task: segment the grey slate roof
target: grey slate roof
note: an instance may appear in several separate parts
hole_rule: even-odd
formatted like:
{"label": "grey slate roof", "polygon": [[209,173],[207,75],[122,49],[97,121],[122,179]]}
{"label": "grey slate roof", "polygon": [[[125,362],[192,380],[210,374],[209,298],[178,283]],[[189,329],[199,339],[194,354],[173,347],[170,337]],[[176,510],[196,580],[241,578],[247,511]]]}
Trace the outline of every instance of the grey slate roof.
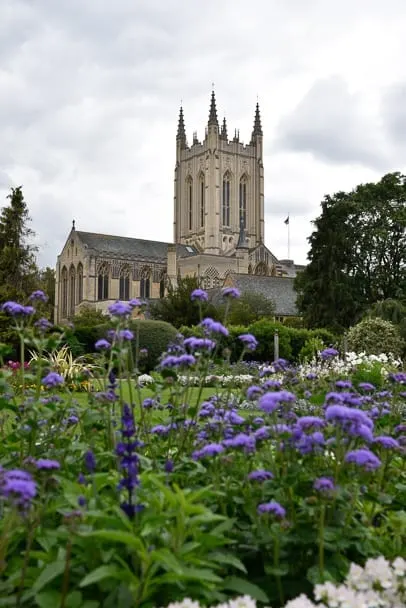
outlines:
{"label": "grey slate roof", "polygon": [[[285,277],[261,276],[242,274],[233,274],[233,285],[239,289],[241,293],[248,292],[260,293],[267,298],[273,301],[275,308],[275,316],[297,316],[296,298],[297,296],[293,286],[294,279]],[[217,300],[217,293],[212,296],[214,300]],[[220,293],[218,289],[216,292]]]}
{"label": "grey slate roof", "polygon": [[[168,247],[169,243],[125,237],[93,233],[80,231],[76,231],[76,234],[84,245],[94,254],[103,255],[107,257],[131,259],[148,259],[165,262],[167,258]],[[188,246],[191,251],[184,245],[177,245],[177,257],[187,257],[195,255],[198,253],[196,249]]]}

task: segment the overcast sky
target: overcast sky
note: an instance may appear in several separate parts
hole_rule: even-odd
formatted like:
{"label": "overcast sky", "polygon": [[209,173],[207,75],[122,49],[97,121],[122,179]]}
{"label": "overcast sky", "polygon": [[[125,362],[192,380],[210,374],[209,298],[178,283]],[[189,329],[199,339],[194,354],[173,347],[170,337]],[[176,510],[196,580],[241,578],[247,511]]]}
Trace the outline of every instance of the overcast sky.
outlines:
{"label": "overcast sky", "polygon": [[291,258],[305,263],[312,220],[317,216],[323,194],[350,189],[362,182],[376,180],[389,171],[406,171],[406,0],[74,0],[0,0],[0,203],[4,206],[10,186],[23,185],[38,240],[40,265],[54,265],[74,219],[79,230],[172,241],[173,179],[177,117],[182,99],[189,142],[195,129],[202,139],[208,116],[211,85],[214,81],[219,115],[226,114],[230,134],[239,127],[241,140],[249,141],[257,96],[260,103],[264,133],[266,243],[278,258],[287,257],[287,230],[283,222],[289,211],[291,219]]}

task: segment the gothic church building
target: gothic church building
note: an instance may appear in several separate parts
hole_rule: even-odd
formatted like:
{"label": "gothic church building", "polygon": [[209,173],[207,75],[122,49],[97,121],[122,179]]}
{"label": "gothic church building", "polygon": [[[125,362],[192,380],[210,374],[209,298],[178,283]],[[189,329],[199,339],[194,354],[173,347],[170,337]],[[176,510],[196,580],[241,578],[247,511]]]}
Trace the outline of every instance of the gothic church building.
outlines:
{"label": "gothic church building", "polygon": [[253,129],[250,142],[245,145],[240,141],[238,130],[229,140],[225,118],[220,126],[217,115],[215,95],[212,91],[208,122],[202,143],[194,133],[192,145],[188,145],[182,107],[180,111],[176,140],[176,160],[174,182],[174,244],[80,231],[73,226],[56,264],[56,299],[55,322],[60,323],[68,321],[84,307],[92,307],[106,312],[109,304],[118,299],[123,300],[139,297],[147,300],[164,297],[169,282],[176,286],[177,277],[198,276],[204,288],[209,289],[229,285],[240,286],[243,290],[258,291],[273,299],[278,317],[296,315],[293,280],[299,267],[290,260],[278,260],[264,244],[264,190],[263,135],[258,102],[255,112]]}

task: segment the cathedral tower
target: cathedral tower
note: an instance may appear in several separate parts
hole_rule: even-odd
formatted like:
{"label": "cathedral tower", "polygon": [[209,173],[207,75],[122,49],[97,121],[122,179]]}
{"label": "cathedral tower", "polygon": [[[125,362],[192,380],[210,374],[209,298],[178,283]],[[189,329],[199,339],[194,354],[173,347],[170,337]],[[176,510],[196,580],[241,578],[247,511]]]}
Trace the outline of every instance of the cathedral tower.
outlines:
{"label": "cathedral tower", "polygon": [[264,182],[263,159],[263,135],[258,102],[255,109],[254,124],[250,144],[244,145],[239,138],[239,133],[236,129],[233,139],[229,141],[225,117],[220,128],[217,113],[214,90],[211,95],[208,121],[203,142],[199,141],[195,132],[192,145],[188,147],[182,106],[180,110],[176,143],[176,160],[174,186],[174,242],[195,246],[202,252],[218,255],[230,255],[234,253],[241,235],[241,230],[245,231],[247,247],[252,248],[264,242]]}

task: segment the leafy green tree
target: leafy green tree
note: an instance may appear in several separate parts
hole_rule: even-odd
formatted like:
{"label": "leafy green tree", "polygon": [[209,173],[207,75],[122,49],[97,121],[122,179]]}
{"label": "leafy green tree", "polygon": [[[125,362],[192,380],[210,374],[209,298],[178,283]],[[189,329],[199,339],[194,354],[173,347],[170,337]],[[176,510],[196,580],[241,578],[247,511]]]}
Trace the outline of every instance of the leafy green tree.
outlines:
{"label": "leafy green tree", "polygon": [[75,328],[82,327],[94,327],[106,323],[106,315],[101,311],[93,308],[89,306],[85,306],[80,310],[79,314],[75,315],[72,322]]}
{"label": "leafy green tree", "polygon": [[29,241],[35,234],[28,225],[30,221],[28,209],[22,191],[22,187],[11,188],[11,192],[7,197],[11,203],[3,208],[0,215],[0,300],[13,299],[22,299],[30,293],[37,287],[38,270],[35,258],[35,248]]}
{"label": "leafy green tree", "polygon": [[55,289],[56,285],[55,270],[49,267],[45,267],[47,268],[39,270],[37,280],[36,289],[40,289],[45,292],[49,299],[47,303],[44,307],[45,308],[45,312],[49,318],[49,319],[53,320],[54,316],[55,298]]}
{"label": "leafy green tree", "polygon": [[[241,294],[240,298],[233,300],[229,309],[227,320],[230,325],[240,325],[247,326],[250,324],[263,318],[270,318],[274,317],[275,309],[273,302],[262,294],[251,292],[245,292]],[[220,310],[220,317],[223,318],[223,312],[224,306],[222,306]]]}
{"label": "leafy green tree", "polygon": [[322,213],[314,222],[315,229],[310,238],[309,264],[296,278],[295,285],[298,295],[298,307],[308,327],[324,327],[336,331],[341,331],[359,321],[368,309],[377,301],[390,298],[401,299],[406,298],[406,177],[398,172],[385,175],[380,182],[359,185],[350,193],[341,192],[325,197],[321,204]]}
{"label": "leafy green tree", "polygon": [[[167,297],[151,304],[149,312],[152,319],[165,321],[178,328],[184,325],[190,326],[197,325],[200,321],[200,316],[199,303],[191,301],[191,293],[196,289],[200,287],[200,280],[196,277],[183,277],[178,279],[176,288],[169,284]],[[201,303],[204,316],[209,316],[213,318],[217,318],[218,314],[217,310],[211,303]]]}

